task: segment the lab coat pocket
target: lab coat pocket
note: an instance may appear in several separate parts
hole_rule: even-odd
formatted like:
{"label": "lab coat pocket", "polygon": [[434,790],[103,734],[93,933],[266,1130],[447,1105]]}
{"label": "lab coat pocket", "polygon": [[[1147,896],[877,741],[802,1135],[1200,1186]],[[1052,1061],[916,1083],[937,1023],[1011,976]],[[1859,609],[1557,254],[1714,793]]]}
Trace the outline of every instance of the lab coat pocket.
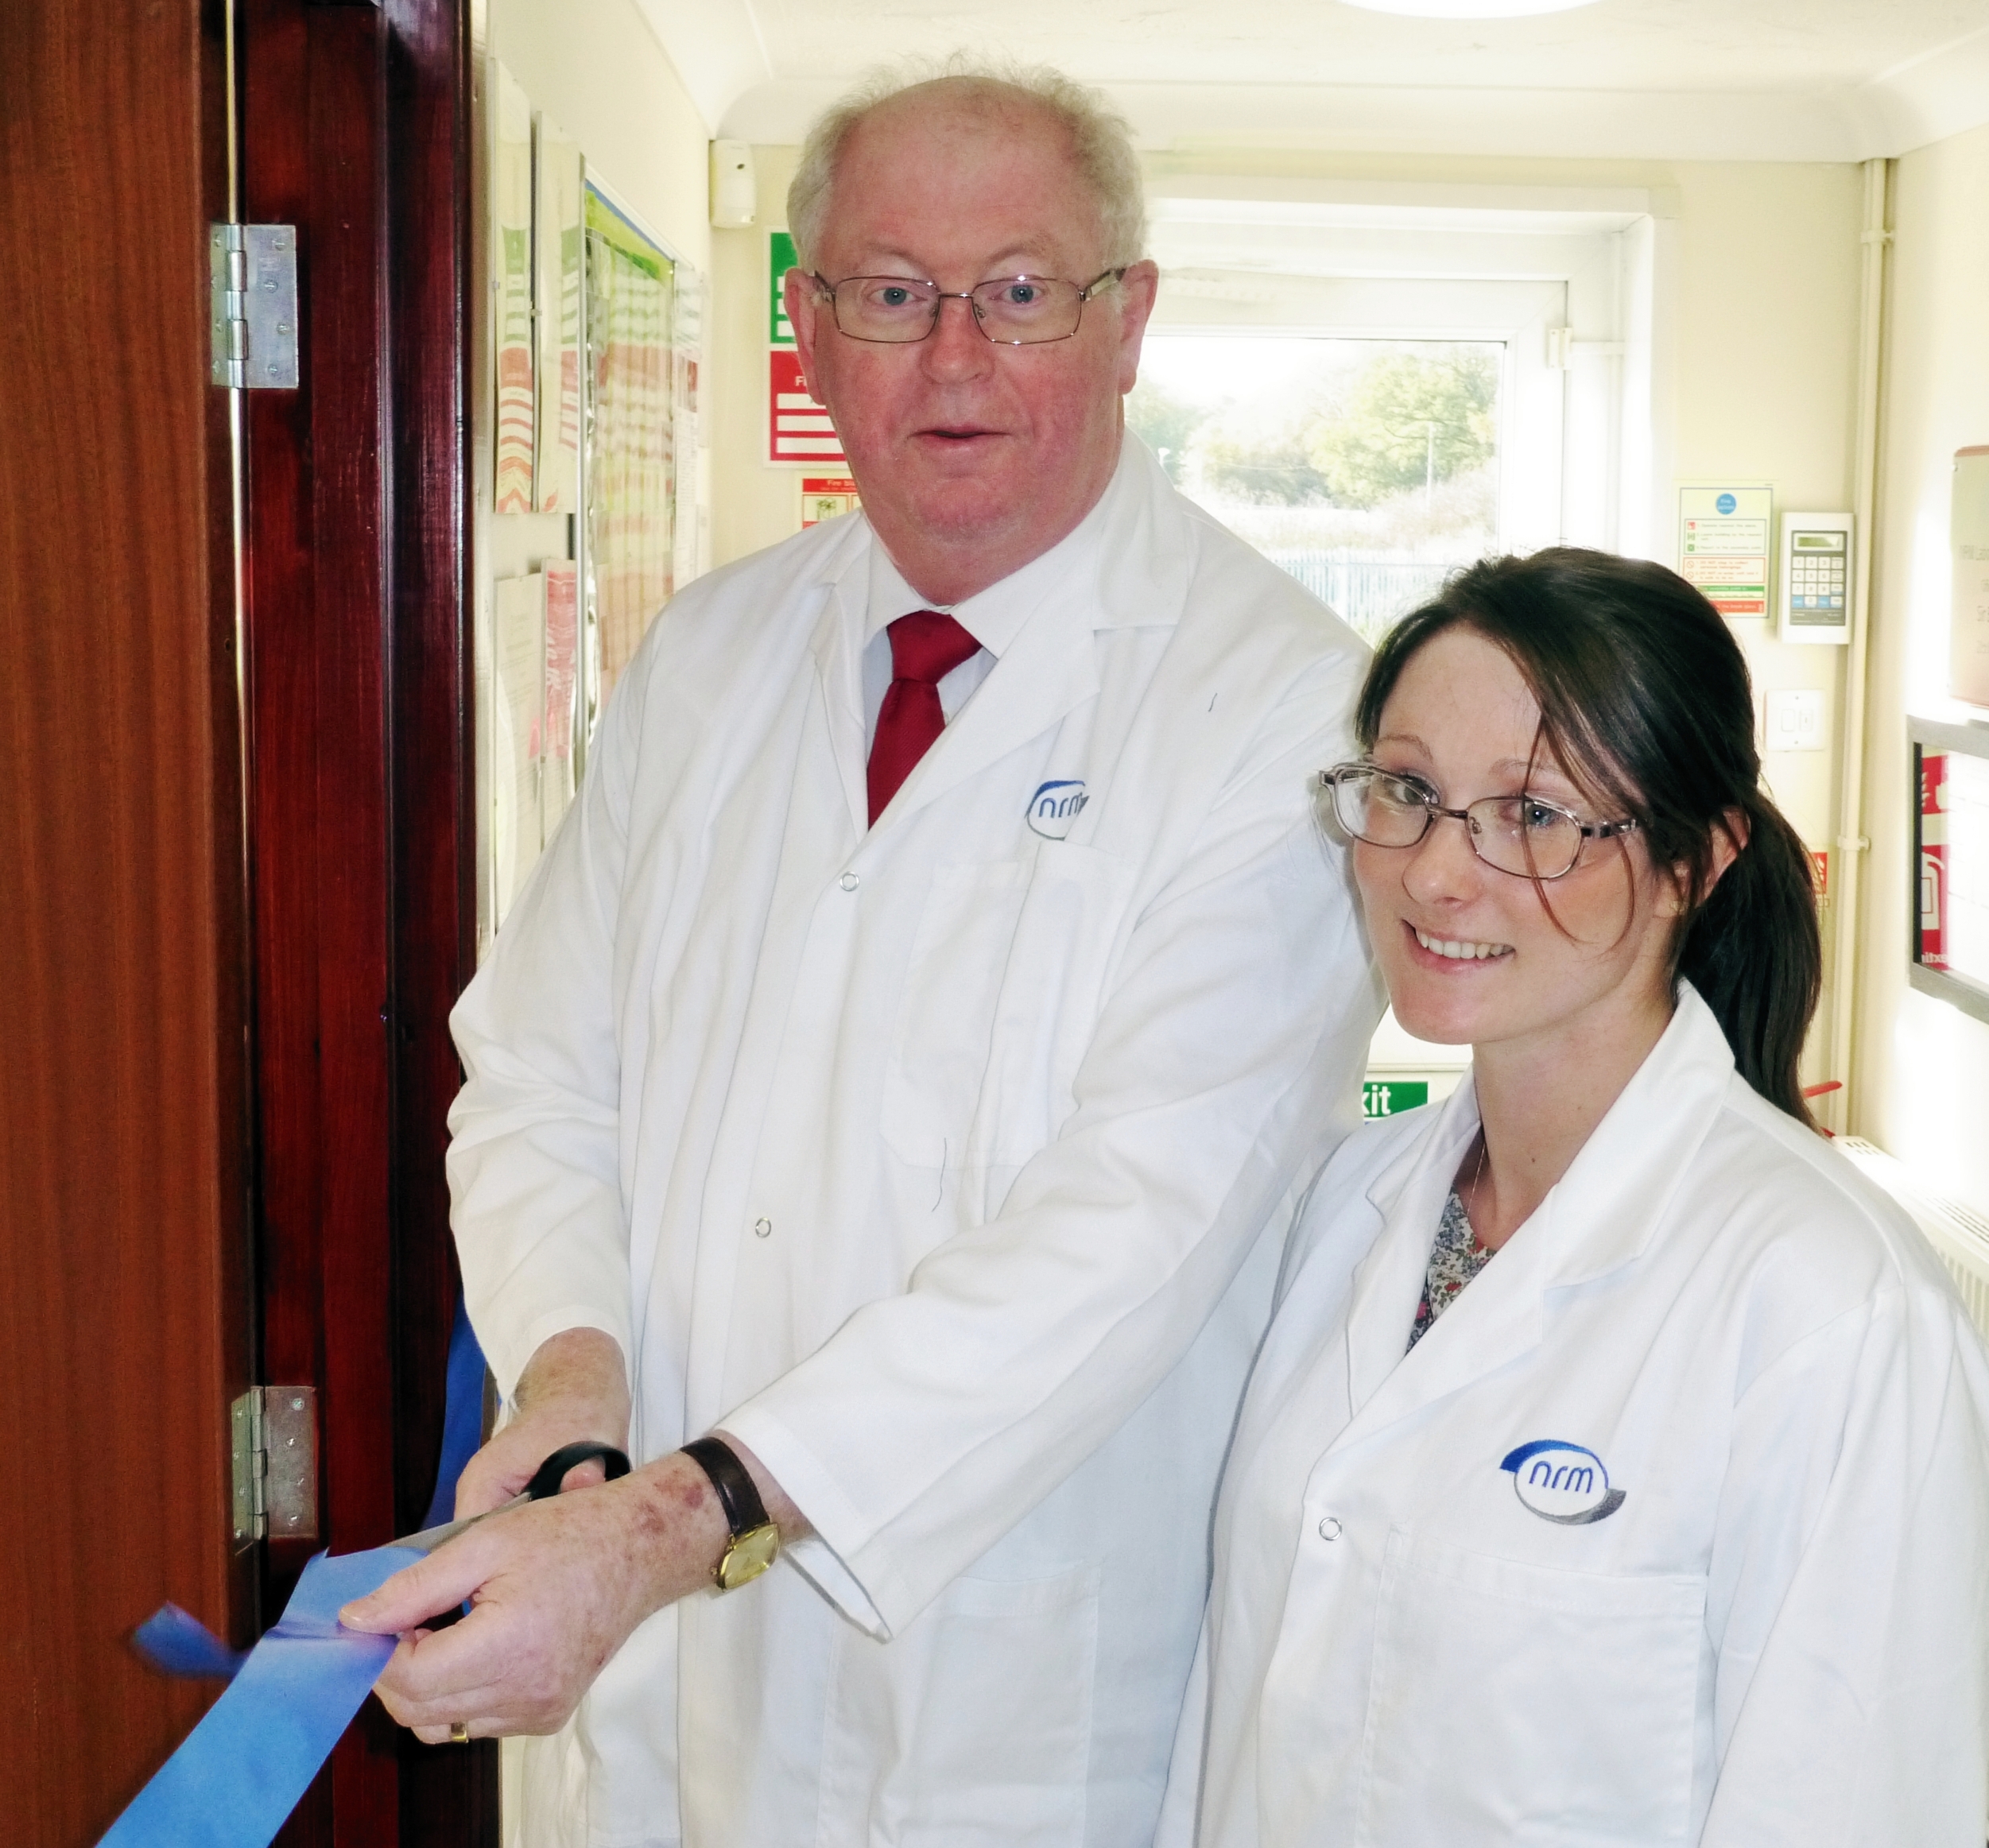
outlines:
{"label": "lab coat pocket", "polygon": [[967,1139],[967,1161],[976,1168],[1018,1168],[1053,1141],[1075,1108],[1075,1083],[1079,1067],[1094,1036],[1132,893],[1132,863],[1086,844],[1045,841],[1039,847],[997,1003],[986,1075]]}
{"label": "lab coat pocket", "polygon": [[995,1012],[1033,866],[1027,858],[1005,862],[941,866],[936,870],[916,930],[901,990],[884,1084],[882,1129],[886,1142],[901,1160],[935,1170],[958,1165],[987,1068]]}
{"label": "lab coat pocket", "polygon": [[1383,1565],[1364,1740],[1357,1842],[1370,1848],[1497,1843],[1530,1848],[1649,1848],[1685,1841],[1690,1809],[1695,1710],[1706,1584],[1695,1575],[1613,1575],[1561,1569],[1482,1555],[1398,1531],[1390,1536]]}
{"label": "lab coat pocket", "polygon": [[1104,985],[1133,884],[1130,863],[1079,843],[1042,841],[1022,861],[939,868],[917,928],[902,993],[884,1089],[884,1139],[901,1159],[921,1166],[958,1170],[1019,1168],[1051,1141],[1072,1107],[1075,1077],[1102,1006]]}
{"label": "lab coat pocket", "polygon": [[1088,1565],[1043,1579],[1015,1583],[962,1578],[890,1643],[879,1644],[847,1627],[839,1636],[826,1717],[820,1842],[859,1848],[1080,1848],[1084,1832],[1098,1621],[1099,1572]]}

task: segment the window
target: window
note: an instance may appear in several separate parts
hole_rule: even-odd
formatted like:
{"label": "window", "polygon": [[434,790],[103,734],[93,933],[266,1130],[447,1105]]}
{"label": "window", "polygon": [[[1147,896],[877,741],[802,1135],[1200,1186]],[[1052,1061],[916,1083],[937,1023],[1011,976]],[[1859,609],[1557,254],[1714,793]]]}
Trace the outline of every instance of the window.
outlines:
{"label": "window", "polygon": [[1146,343],[1140,382],[1127,402],[1128,424],[1150,445],[1176,485],[1297,579],[1373,642],[1456,570],[1499,544],[1498,416],[1506,353],[1502,343],[1390,341],[1300,335],[1155,335]]}
{"label": "window", "polygon": [[[1402,185],[1197,177],[1158,180],[1149,202],[1162,285],[1129,417],[1185,490],[1298,575],[1371,635],[1450,568],[1491,550],[1529,550],[1563,540],[1636,552],[1649,548],[1661,479],[1650,412],[1656,231],[1641,193],[1575,195],[1532,189]],[[1278,187],[1287,197],[1247,196]]]}

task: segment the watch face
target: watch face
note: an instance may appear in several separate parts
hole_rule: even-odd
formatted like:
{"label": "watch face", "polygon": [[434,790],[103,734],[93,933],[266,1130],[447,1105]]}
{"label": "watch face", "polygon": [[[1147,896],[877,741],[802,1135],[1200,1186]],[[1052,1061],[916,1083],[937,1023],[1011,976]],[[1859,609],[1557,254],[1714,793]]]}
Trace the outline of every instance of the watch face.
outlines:
{"label": "watch face", "polygon": [[779,1552],[778,1528],[770,1522],[731,1538],[713,1574],[720,1590],[729,1591],[751,1581],[770,1569]]}

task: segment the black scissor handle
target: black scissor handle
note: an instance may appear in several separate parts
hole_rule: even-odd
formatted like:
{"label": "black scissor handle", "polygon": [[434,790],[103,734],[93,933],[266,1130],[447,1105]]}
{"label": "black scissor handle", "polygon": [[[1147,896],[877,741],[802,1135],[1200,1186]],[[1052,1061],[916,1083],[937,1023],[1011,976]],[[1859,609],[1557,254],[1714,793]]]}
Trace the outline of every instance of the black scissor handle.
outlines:
{"label": "black scissor handle", "polygon": [[630,1473],[630,1460],[622,1450],[598,1441],[581,1441],[564,1445],[546,1458],[522,1491],[526,1499],[535,1501],[558,1494],[565,1474],[578,1465],[597,1459],[603,1463],[607,1480],[611,1482]]}

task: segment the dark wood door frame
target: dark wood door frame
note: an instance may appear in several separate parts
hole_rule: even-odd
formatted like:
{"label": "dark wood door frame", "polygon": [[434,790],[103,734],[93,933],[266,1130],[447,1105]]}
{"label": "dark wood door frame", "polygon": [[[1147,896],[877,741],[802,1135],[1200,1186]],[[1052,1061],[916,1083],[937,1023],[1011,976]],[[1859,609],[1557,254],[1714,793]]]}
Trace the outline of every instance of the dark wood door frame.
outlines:
{"label": "dark wood door frame", "polygon": [[[263,1577],[265,1621],[279,1609],[310,1552],[372,1547],[417,1524],[433,1483],[453,1276],[442,1168],[445,1112],[458,1081],[445,1017],[473,964],[467,299],[470,162],[468,21],[459,0],[391,0],[382,6],[240,0],[242,216],[299,228],[301,389],[246,394],[246,694],[257,1261],[263,1380],[318,1388],[320,1538],[269,1542]],[[466,1844],[494,1839],[494,1751],[422,1748],[369,1703],[281,1839],[330,1848]]]}

